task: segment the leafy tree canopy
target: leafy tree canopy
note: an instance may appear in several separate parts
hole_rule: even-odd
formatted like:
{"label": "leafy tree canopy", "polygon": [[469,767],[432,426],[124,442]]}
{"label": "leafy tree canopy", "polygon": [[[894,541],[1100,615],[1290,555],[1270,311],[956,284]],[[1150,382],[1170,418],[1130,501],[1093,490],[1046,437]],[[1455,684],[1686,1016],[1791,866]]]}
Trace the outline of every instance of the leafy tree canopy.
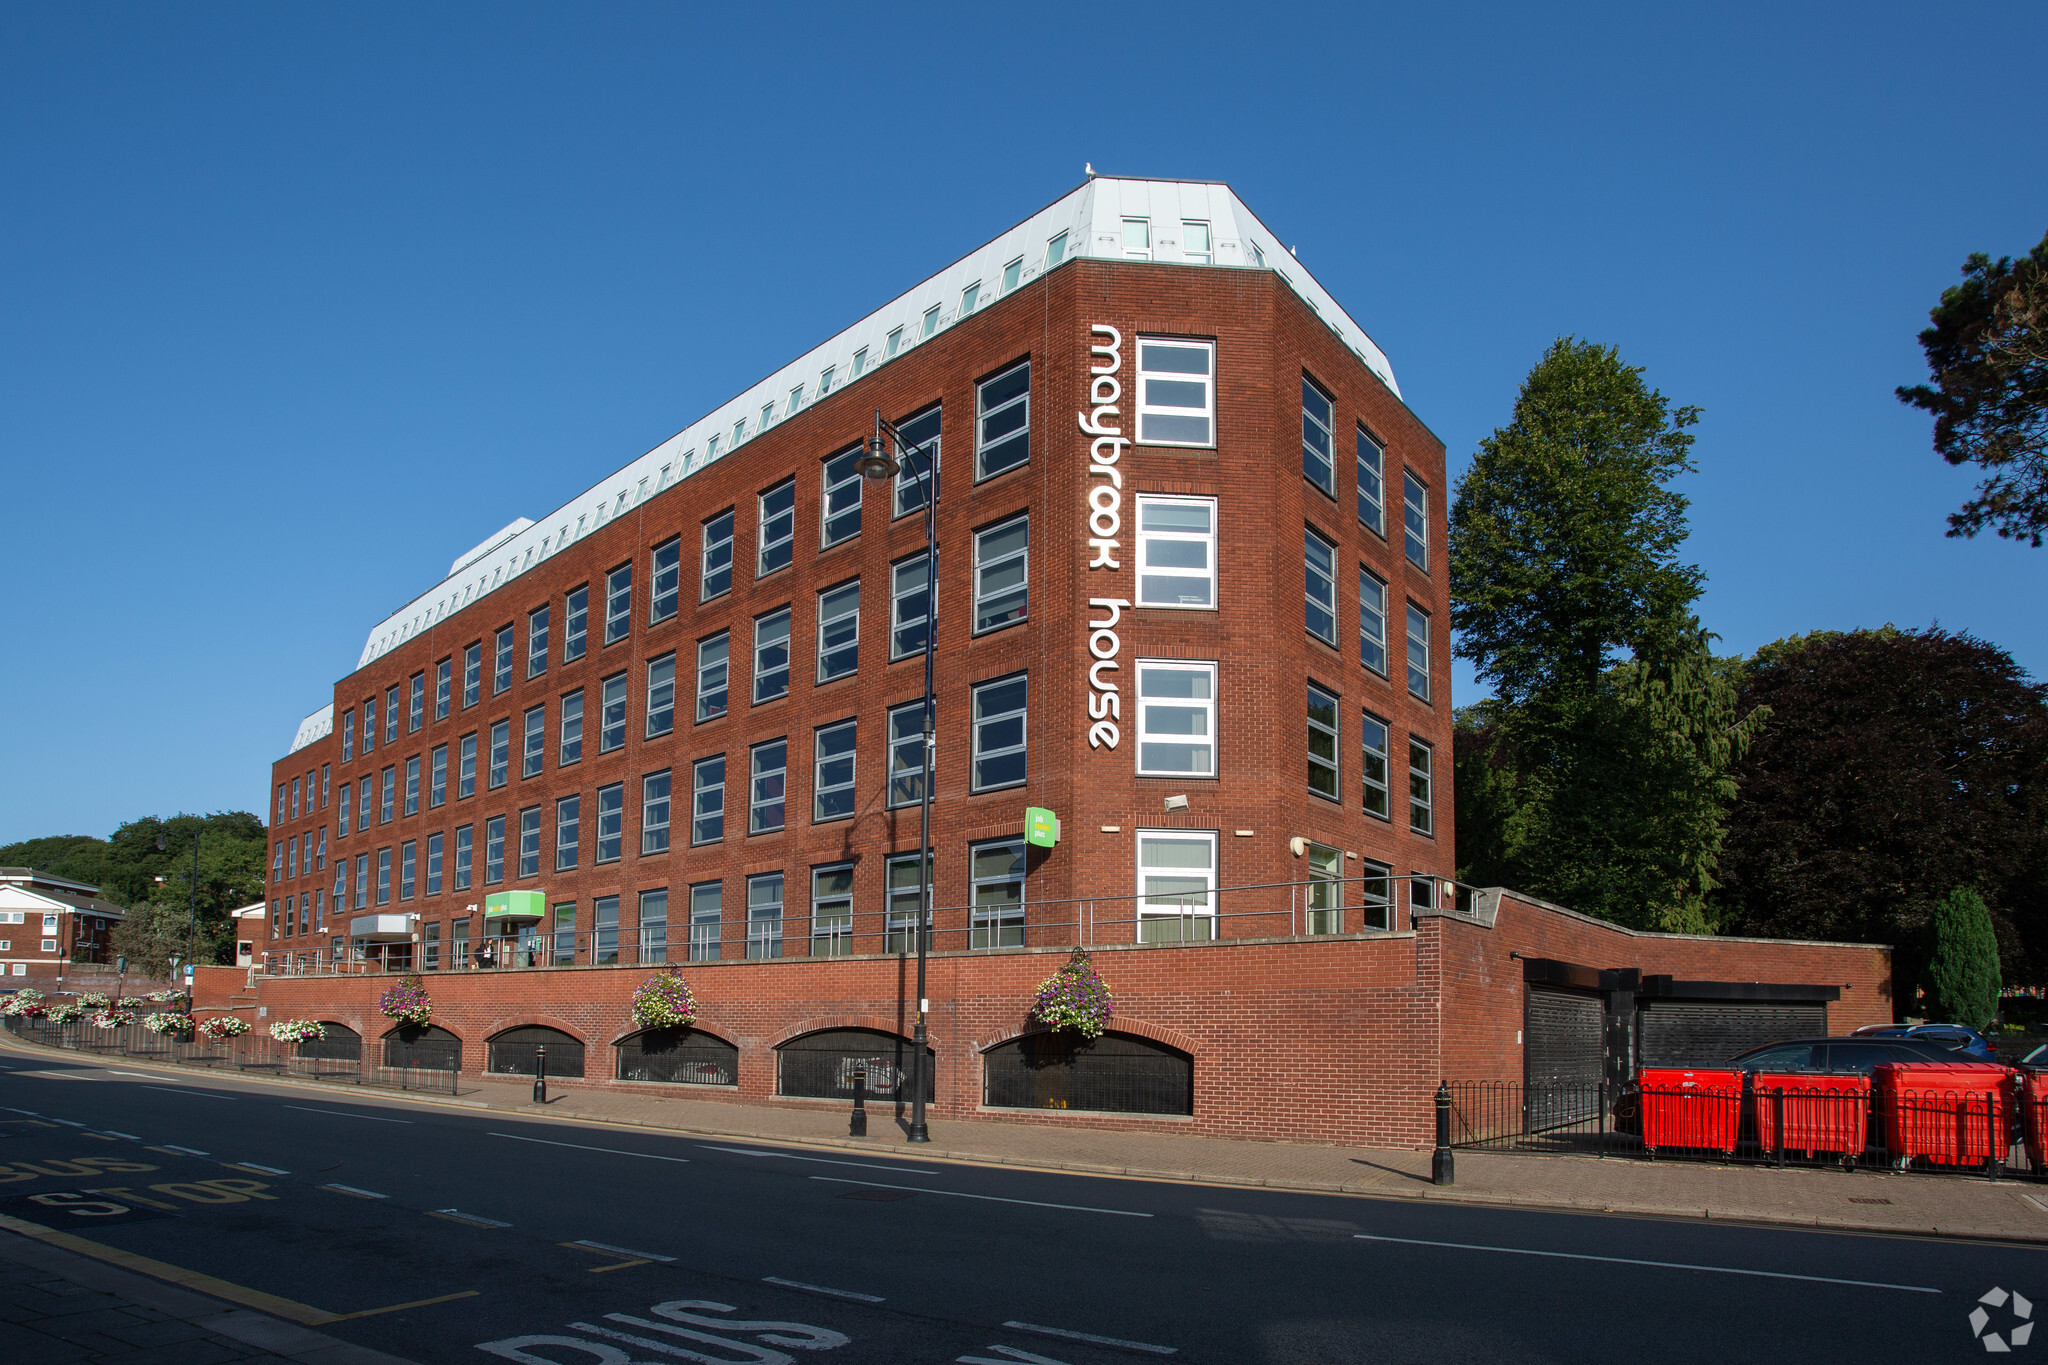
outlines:
{"label": "leafy tree canopy", "polygon": [[1723,928],[1745,934],[1889,942],[1898,946],[1903,978],[1913,979],[1928,960],[1933,905],[1956,886],[1981,892],[1996,928],[2009,980],[2048,981],[2048,695],[2005,651],[1967,634],[1888,628],[1797,636],[1762,648],[1743,671],[1741,701],[1774,712],[1769,731],[1733,769],[1742,795],[1733,808],[1719,867]]}
{"label": "leafy tree canopy", "polygon": [[1987,528],[2040,549],[2048,523],[2048,235],[2019,261],[1973,253],[1963,265],[1963,283],[1945,290],[1919,337],[1934,382],[1897,389],[1900,400],[1935,415],[1934,447],[1951,465],[1975,464],[1986,476],[1974,497],[1949,516],[1949,536],[1974,536]]}

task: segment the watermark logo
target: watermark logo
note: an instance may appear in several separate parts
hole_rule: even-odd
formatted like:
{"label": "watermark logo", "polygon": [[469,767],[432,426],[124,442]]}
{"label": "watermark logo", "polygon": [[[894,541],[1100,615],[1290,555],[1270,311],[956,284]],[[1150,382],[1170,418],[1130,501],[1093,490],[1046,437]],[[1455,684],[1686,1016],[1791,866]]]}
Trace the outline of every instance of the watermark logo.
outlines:
{"label": "watermark logo", "polygon": [[[2033,1325],[2031,1320],[2032,1303],[2021,1294],[1994,1287],[1979,1299],[1969,1316],[1974,1335],[1988,1353],[2009,1353],[2012,1348],[2029,1344]],[[1999,1316],[2012,1320],[2003,1330],[1987,1330],[1993,1327],[1993,1314],[1990,1310],[2007,1310]]]}

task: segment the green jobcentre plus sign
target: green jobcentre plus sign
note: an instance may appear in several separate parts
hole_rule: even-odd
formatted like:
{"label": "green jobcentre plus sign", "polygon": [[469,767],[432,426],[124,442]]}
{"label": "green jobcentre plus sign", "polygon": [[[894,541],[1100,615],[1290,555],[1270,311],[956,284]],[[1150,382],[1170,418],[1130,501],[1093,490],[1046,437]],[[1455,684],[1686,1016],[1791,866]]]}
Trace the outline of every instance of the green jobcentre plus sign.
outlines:
{"label": "green jobcentre plus sign", "polygon": [[1026,843],[1049,848],[1057,844],[1060,831],[1060,822],[1053,812],[1045,808],[1031,807],[1026,809]]}

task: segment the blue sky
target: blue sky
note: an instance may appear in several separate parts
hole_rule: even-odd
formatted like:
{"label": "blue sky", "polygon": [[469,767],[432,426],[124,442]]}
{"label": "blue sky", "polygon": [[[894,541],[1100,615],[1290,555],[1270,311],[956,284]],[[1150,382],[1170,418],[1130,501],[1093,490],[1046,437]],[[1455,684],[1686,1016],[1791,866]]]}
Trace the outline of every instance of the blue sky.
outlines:
{"label": "blue sky", "polygon": [[1396,7],[728,7],[717,16],[671,5],[82,5],[0,8],[0,469],[7,495],[0,572],[10,643],[0,683],[0,839],[95,832],[144,813],[264,807],[269,764],[354,661],[368,628],[500,524],[544,510],[1080,180],[1082,171],[1228,180],[1389,352],[1409,401],[1463,467],[1547,342],[1566,332],[1615,345],[1673,400],[1703,406],[1689,553],[1709,574],[1702,614],[1732,651],[1811,629],[1937,622],[1985,636],[2048,676],[2047,551],[1941,534],[1974,480],[1931,454],[1927,421],[1891,396],[1924,373],[1914,335],[1968,251],[2019,254],[2048,231],[2042,6]]}

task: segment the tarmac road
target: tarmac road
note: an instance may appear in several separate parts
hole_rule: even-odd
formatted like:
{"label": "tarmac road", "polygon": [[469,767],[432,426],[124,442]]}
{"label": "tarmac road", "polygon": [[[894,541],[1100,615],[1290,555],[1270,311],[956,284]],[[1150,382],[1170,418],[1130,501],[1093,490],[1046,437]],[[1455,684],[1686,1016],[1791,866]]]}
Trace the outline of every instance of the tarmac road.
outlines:
{"label": "tarmac road", "polygon": [[104,1259],[148,1258],[164,1274],[360,1344],[423,1362],[715,1362],[719,1365],[890,1362],[1187,1362],[1945,1360],[1985,1354],[1970,1315],[1993,1287],[2024,1295],[1985,1307],[1984,1330],[2010,1336],[2048,1291],[2048,1248],[1313,1195],[955,1164],[911,1158],[878,1112],[875,1154],[711,1139],[499,1114],[223,1077],[168,1075],[84,1059],[45,1059],[0,1055],[0,1217],[90,1241]]}

